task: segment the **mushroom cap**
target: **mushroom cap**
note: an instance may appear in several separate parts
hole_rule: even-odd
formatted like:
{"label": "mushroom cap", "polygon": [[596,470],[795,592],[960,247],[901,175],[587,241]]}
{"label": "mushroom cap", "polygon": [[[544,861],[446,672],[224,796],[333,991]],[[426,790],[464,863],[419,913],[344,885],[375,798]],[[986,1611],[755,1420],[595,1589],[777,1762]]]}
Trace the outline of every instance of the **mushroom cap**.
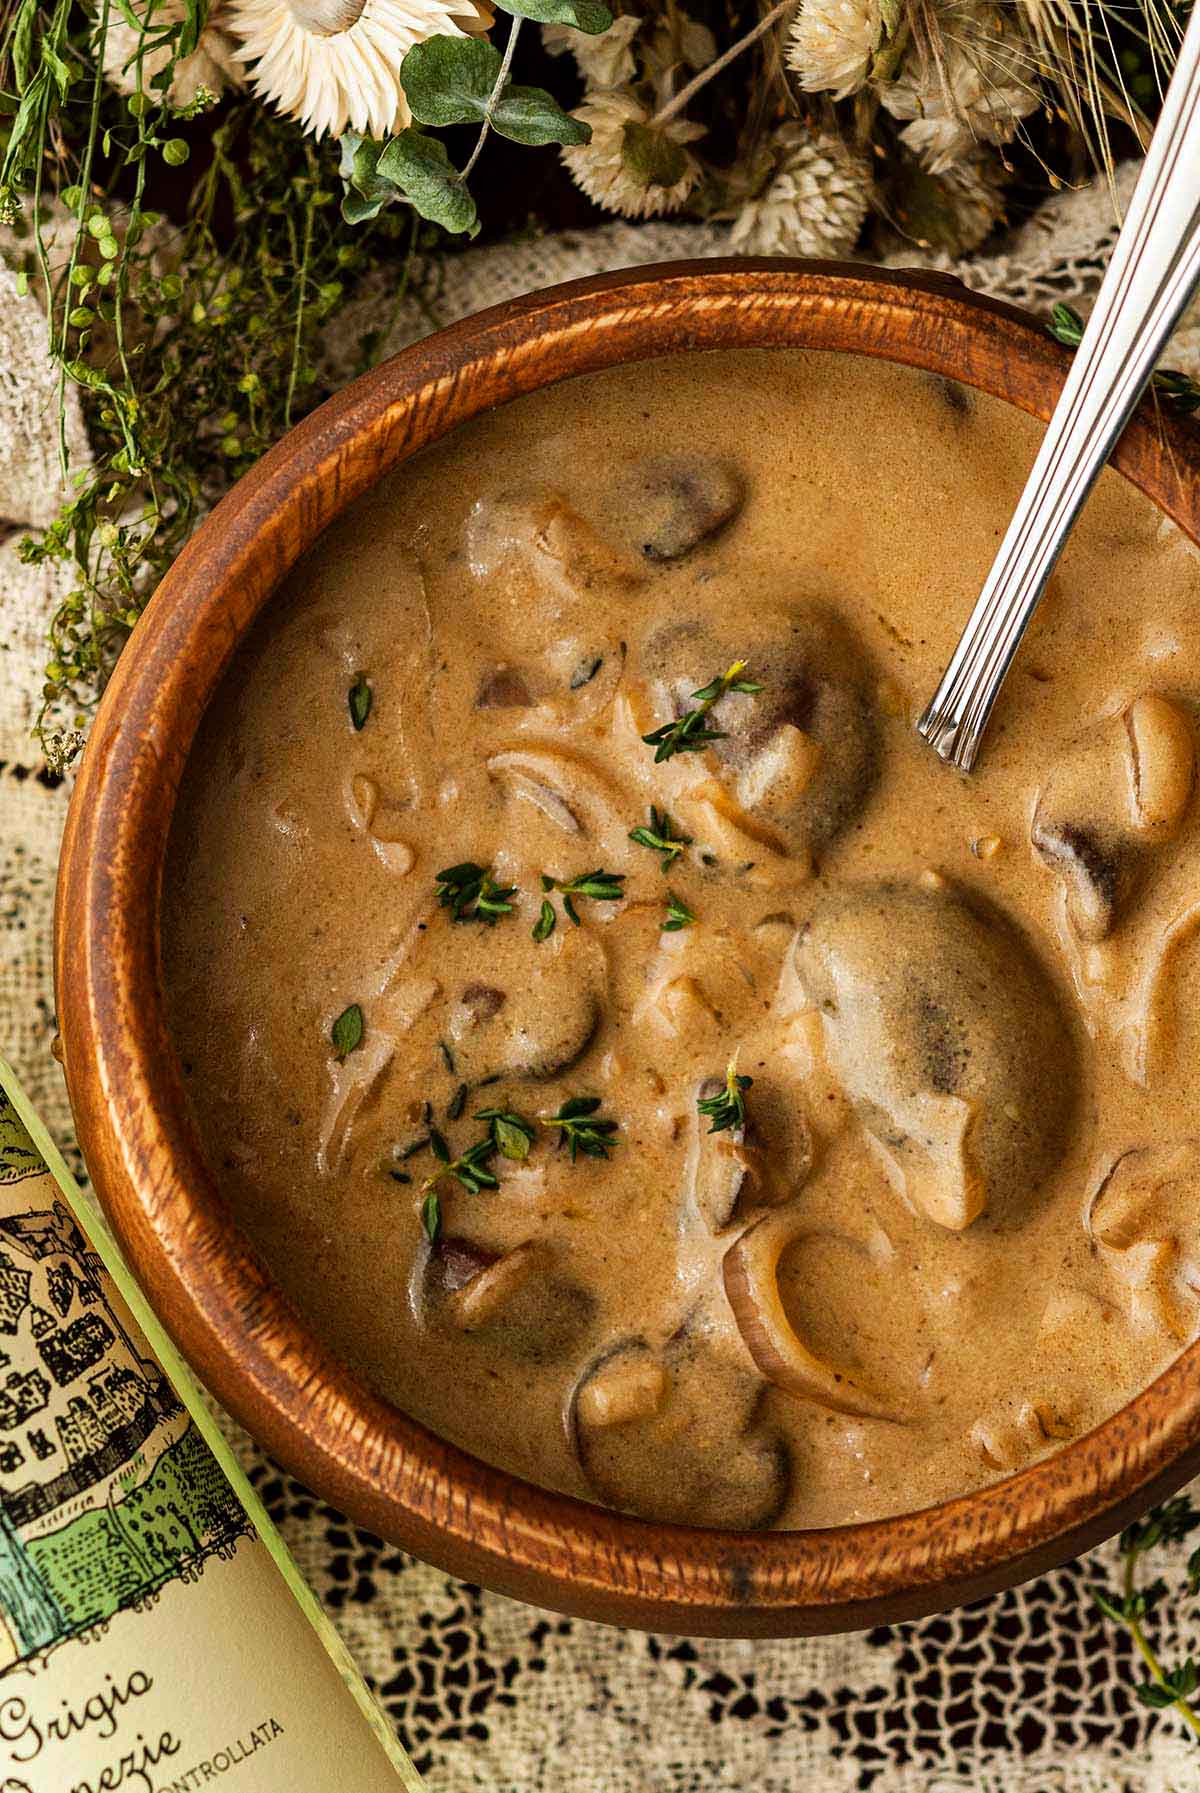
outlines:
{"label": "mushroom cap", "polygon": [[959,1231],[984,1212],[1018,1215],[1063,1150],[1076,1107],[1077,1048],[1055,989],[1026,941],[997,909],[942,882],[935,888],[886,880],[831,888],[817,905],[797,938],[796,967],[808,999],[821,1011],[829,1063],[911,1203],[940,1225]]}

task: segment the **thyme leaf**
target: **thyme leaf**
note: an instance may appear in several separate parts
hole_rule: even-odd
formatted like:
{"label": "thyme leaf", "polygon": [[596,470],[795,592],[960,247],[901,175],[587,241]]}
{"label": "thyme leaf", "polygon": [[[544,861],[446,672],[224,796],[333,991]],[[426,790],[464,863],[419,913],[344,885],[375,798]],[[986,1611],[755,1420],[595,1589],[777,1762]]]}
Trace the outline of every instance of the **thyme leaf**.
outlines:
{"label": "thyme leaf", "polygon": [[630,831],[628,839],[662,855],[662,868],[665,875],[686,846],[692,844],[692,838],[676,831],[676,826],[668,812],[651,806],[649,824]]}
{"label": "thyme leaf", "polygon": [[492,927],[500,917],[513,912],[512,897],[516,895],[516,887],[500,887],[494,881],[490,868],[471,862],[463,862],[436,873],[435,891],[440,906],[449,907],[454,922],[479,920]]}
{"label": "thyme leaf", "polygon": [[350,718],[355,732],[362,732],[371,711],[373,700],[373,691],[363,671],[358,671],[348,691],[348,706]]}
{"label": "thyme leaf", "polygon": [[498,1187],[498,1179],[488,1167],[488,1160],[494,1155],[496,1147],[490,1135],[468,1147],[459,1157],[453,1157],[443,1135],[437,1129],[430,1129],[430,1144],[439,1165],[422,1185],[424,1192],[432,1189],[446,1176],[454,1177],[469,1194],[479,1194],[482,1190]]}
{"label": "thyme leaf", "polygon": [[684,901],[675,892],[667,891],[667,913],[661,931],[679,931],[694,924],[697,918]]}
{"label": "thyme leaf", "polygon": [[531,932],[533,940],[537,943],[541,943],[551,935],[557,924],[557,913],[548,898],[544,897],[542,901],[538,919]]}
{"label": "thyme leaf", "polygon": [[361,1005],[356,1002],[349,1005],[335,1020],[331,1029],[331,1038],[338,1062],[343,1062],[350,1052],[354,1051],[362,1042],[365,1030],[364,1017]]}
{"label": "thyme leaf", "polygon": [[[1200,1717],[1192,1698],[1200,1684],[1200,1671],[1193,1656],[1174,1666],[1163,1665],[1144,1624],[1169,1594],[1166,1581],[1161,1576],[1139,1586],[1137,1576],[1139,1561],[1158,1545],[1179,1543],[1200,1526],[1200,1516],[1186,1495],[1167,1501],[1121,1533],[1122,1577],[1119,1591],[1096,1586],[1089,1589],[1098,1611],[1128,1632],[1149,1676],[1134,1687],[1135,1697],[1152,1712],[1174,1710],[1196,1739],[1200,1739]],[[1193,1551],[1187,1564],[1189,1592],[1200,1588],[1200,1549]]]}
{"label": "thyme leaf", "polygon": [[744,1092],[752,1086],[752,1077],[736,1074],[736,1055],[728,1063],[724,1088],[717,1095],[697,1100],[698,1113],[710,1119],[709,1133],[744,1127],[746,1118]]}
{"label": "thyme leaf", "polygon": [[425,1194],[420,1211],[423,1229],[431,1245],[436,1245],[441,1232],[441,1215],[440,1200],[435,1190]]}
{"label": "thyme leaf", "polygon": [[606,1159],[615,1141],[614,1137],[620,1124],[615,1120],[597,1117],[602,1098],[581,1096],[567,1099],[555,1116],[542,1116],[544,1126],[560,1129],[560,1146],[567,1145],[573,1162],[581,1151],[586,1156]]}
{"label": "thyme leaf", "polygon": [[522,1161],[527,1158],[536,1134],[535,1125],[516,1112],[497,1108],[490,1108],[476,1113],[476,1118],[489,1122],[491,1138],[496,1149],[507,1159],[514,1161]]}
{"label": "thyme leaf", "polygon": [[532,931],[532,938],[539,943],[550,936],[556,924],[555,913],[548,894],[555,891],[562,893],[564,912],[576,927],[582,924],[574,899],[578,896],[600,901],[618,901],[623,898],[625,875],[609,873],[601,867],[570,880],[558,880],[542,873],[541,884],[544,895],[538,920]]}
{"label": "thyme leaf", "polygon": [[712,742],[724,738],[727,731],[705,727],[705,719],[713,707],[729,692],[756,694],[763,689],[762,684],[746,676],[747,662],[739,660],[691,695],[691,702],[697,706],[676,720],[641,737],[644,743],[655,747],[654,763],[658,764],[679,753],[701,751]]}

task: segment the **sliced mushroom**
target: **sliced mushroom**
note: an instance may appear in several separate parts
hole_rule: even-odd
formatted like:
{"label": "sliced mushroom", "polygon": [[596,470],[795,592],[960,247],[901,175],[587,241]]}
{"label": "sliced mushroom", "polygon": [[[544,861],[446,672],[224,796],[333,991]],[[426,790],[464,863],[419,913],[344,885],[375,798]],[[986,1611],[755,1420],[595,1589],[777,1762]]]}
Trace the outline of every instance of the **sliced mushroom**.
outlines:
{"label": "sliced mushroom", "polygon": [[786,1444],[759,1416],[762,1385],[699,1339],[679,1334],[659,1351],[638,1337],[608,1347],[585,1369],[570,1398],[566,1423],[586,1480],[599,1499],[607,1505],[650,1519],[724,1529],[762,1529],[776,1522],[790,1488],[791,1464]]}
{"label": "sliced mushroom", "polygon": [[864,1417],[893,1417],[888,1404],[845,1371],[820,1359],[802,1340],[788,1316],[780,1290],[780,1261],[798,1235],[794,1216],[778,1212],[752,1223],[730,1247],[723,1260],[723,1278],[726,1295],[747,1350],[764,1377],[785,1392],[833,1411]]}
{"label": "sliced mushroom", "polygon": [[612,506],[613,531],[653,562],[674,561],[688,554],[703,541],[717,534],[738,514],[744,502],[744,482],[735,468],[721,459],[702,455],[653,456],[627,466],[618,479]]}
{"label": "sliced mushroom", "polygon": [[994,1470],[1014,1470],[1044,1453],[1051,1443],[1072,1437],[1074,1429],[1059,1409],[1047,1402],[1023,1401],[1014,1413],[1011,1403],[977,1419],[970,1428],[968,1438],[987,1468]]}
{"label": "sliced mushroom", "polygon": [[872,699],[876,681],[863,650],[837,615],[810,605],[769,617],[746,615],[740,632],[715,635],[699,623],[674,624],[660,631],[648,644],[645,661],[660,719],[683,715],[692,704],[692,694],[740,658],[763,689],[758,694],[730,693],[710,711],[712,725],[724,734],[711,748],[742,811],[753,813],[769,836],[792,851],[824,848],[860,812],[876,782],[879,755],[878,726]]}
{"label": "sliced mushroom", "polygon": [[1200,1323],[1200,1142],[1186,1141],[1128,1151],[1110,1168],[1089,1204],[1084,1223],[1089,1236],[1126,1290],[1131,1322],[1140,1330],[1164,1332],[1180,1344],[1194,1336]]}
{"label": "sliced mushroom", "polygon": [[432,1248],[427,1246],[417,1254],[412,1291],[413,1309],[424,1325],[485,1336],[489,1347],[530,1364],[558,1362],[578,1349],[594,1320],[595,1297],[557,1267],[552,1253],[538,1242],[526,1242],[502,1253],[463,1236],[443,1234]]}
{"label": "sliced mushroom", "polygon": [[697,1105],[700,1100],[719,1094],[725,1085],[724,1077],[712,1077],[700,1084],[690,1110],[688,1154],[684,1174],[688,1202],[713,1234],[721,1232],[751,1208],[790,1199],[805,1182],[813,1162],[813,1136],[797,1101],[783,1088],[757,1079],[745,1127],[713,1132]]}
{"label": "sliced mushroom", "polygon": [[481,579],[494,577],[508,559],[522,560],[543,586],[561,598],[582,597],[597,585],[607,592],[632,591],[645,581],[645,571],[601,537],[559,493],[545,488],[516,492],[476,502],[467,524],[467,554],[472,573]]}
{"label": "sliced mushroom", "polygon": [[941,1226],[960,1231],[985,1211],[1018,1213],[1060,1156],[1074,1114],[1077,1085],[1076,1047],[1055,992],[1026,942],[997,910],[939,880],[933,886],[886,881],[834,888],[816,908],[797,939],[796,969],[807,998],[821,1013],[829,1064],[912,1204]]}
{"label": "sliced mushroom", "polygon": [[1175,700],[1151,692],[1140,697],[1123,712],[1103,720],[1057,761],[1037,801],[1030,837],[1037,852],[1063,879],[1070,925],[1081,940],[1095,944],[1118,926],[1143,876],[1150,850],[1175,836],[1189,806],[1195,781],[1194,723],[1186,709]]}
{"label": "sliced mushroom", "polygon": [[593,1040],[601,1018],[606,966],[603,950],[584,929],[560,928],[552,939],[539,945],[527,940],[510,941],[504,984],[467,983],[447,1022],[459,1075],[470,1084],[499,1075],[545,1081],[564,1073],[583,1057]]}
{"label": "sliced mushroom", "polygon": [[518,799],[533,806],[569,836],[586,833],[599,840],[607,830],[614,838],[622,838],[624,807],[620,789],[581,754],[547,748],[513,748],[492,754],[487,761],[487,772]]}

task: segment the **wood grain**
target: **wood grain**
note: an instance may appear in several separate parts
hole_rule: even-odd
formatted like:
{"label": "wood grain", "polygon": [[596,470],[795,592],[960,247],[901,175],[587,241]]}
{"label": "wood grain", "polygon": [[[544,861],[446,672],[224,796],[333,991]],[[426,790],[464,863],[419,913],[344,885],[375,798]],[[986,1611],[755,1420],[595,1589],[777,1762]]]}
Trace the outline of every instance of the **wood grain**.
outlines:
{"label": "wood grain", "polygon": [[[56,924],[56,977],[68,1081],[81,1141],[109,1219],[151,1300],[204,1381],[261,1443],[303,1481],[372,1530],[458,1575],[540,1604],[616,1623],[694,1634],[815,1634],[914,1617],[1007,1586],[1097,1542],[1200,1469],[1200,1344],[1098,1430],[996,1486],[917,1514],[817,1533],[723,1534],[627,1519],[527,1485],[452,1448],[370,1393],[316,1338],[281,1295],[222,1204],[186,1116],[181,1076],[164,1026],[157,914],[166,841],[180,776],[202,712],[240,639],[284,575],[327,525],[382,474],[481,410],[570,375],[685,350],[765,346],[858,351],[954,377],[1045,420],[1060,388],[1068,358],[1034,321],[937,276],[888,276],[851,266],[749,261],[661,266],[576,282],[500,306],[439,333],[351,385],[289,434],[234,488],[184,550],[136,629],[102,703],[74,795],[62,858]],[[1200,446],[1192,430],[1142,410],[1113,456],[1118,468],[1194,539],[1200,538]]]}

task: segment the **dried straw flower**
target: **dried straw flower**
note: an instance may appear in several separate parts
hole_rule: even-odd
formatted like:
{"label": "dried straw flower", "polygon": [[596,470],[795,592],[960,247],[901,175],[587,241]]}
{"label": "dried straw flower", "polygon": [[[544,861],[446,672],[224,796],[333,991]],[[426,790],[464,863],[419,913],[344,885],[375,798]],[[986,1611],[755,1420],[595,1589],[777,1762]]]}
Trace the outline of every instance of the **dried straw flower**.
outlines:
{"label": "dried straw flower", "polygon": [[348,128],[370,137],[387,137],[412,122],[400,83],[400,65],[409,48],[433,35],[462,36],[488,29],[492,12],[479,0],[228,0],[228,19],[240,41],[237,58],[248,66],[255,90],[318,137],[340,137]]}
{"label": "dried straw flower", "polygon": [[628,89],[591,92],[573,115],[593,128],[590,143],[563,149],[562,157],[576,183],[591,198],[606,209],[628,217],[645,218],[677,210],[690,196],[700,177],[700,166],[686,145],[704,134],[703,128],[680,117],[658,124],[644,105]]}
{"label": "dried straw flower", "polygon": [[911,121],[900,135],[933,173],[942,173],[982,143],[1002,144],[1012,139],[1021,120],[1039,105],[1037,71],[1028,48],[995,6],[979,0],[954,0],[931,13],[930,38],[909,54],[897,80],[880,88],[881,104],[896,118]]}
{"label": "dried straw flower", "polygon": [[638,15],[626,14],[615,19],[607,30],[592,36],[570,26],[549,24],[542,27],[542,44],[550,54],[557,56],[569,51],[573,56],[580,74],[588,88],[616,88],[631,80],[637,69],[631,45],[643,22]]}
{"label": "dried straw flower", "polygon": [[786,63],[799,76],[802,87],[809,92],[829,92],[836,101],[855,93],[865,84],[882,37],[882,20],[879,0],[803,0],[791,26],[786,49]]}
{"label": "dried straw flower", "polygon": [[[121,93],[150,92],[152,79],[166,67],[172,57],[169,45],[153,42],[169,28],[182,22],[186,15],[185,0],[131,0],[134,15],[145,22],[142,29],[136,29],[113,8],[108,16],[101,55],[103,70],[110,83]],[[217,98],[227,86],[240,89],[245,80],[237,61],[235,40],[229,29],[229,11],[223,0],[212,0],[207,12],[206,23],[195,50],[177,61],[167,98],[176,109],[190,106],[205,92]],[[147,38],[154,47],[141,48]]]}
{"label": "dried straw flower", "polygon": [[732,228],[729,244],[741,253],[836,258],[853,250],[868,211],[872,175],[867,160],[830,132],[812,133],[796,123],[783,126],[775,138],[776,171],[763,193],[745,203]]}
{"label": "dried straw flower", "polygon": [[1004,218],[1004,171],[996,157],[984,152],[973,155],[937,175],[911,160],[893,196],[897,221],[909,241],[956,257],[976,249]]}

